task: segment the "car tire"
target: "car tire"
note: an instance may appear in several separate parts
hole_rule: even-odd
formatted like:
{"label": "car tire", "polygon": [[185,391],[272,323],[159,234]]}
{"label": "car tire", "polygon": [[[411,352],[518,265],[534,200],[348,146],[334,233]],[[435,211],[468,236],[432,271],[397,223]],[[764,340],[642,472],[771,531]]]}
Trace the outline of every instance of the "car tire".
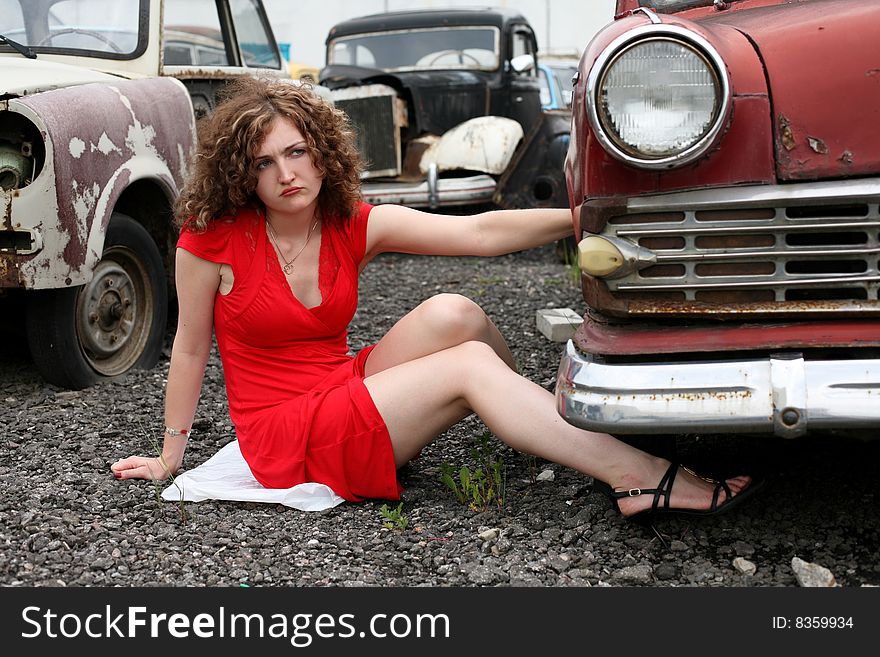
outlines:
{"label": "car tire", "polygon": [[121,375],[133,368],[150,368],[156,365],[162,350],[168,311],[168,292],[161,255],[153,239],[144,227],[126,215],[114,211],[107,230],[103,254],[90,281],[82,286],[33,292],[29,295],[26,322],[28,341],[36,368],[48,382],[67,389],[83,389],[100,380]]}

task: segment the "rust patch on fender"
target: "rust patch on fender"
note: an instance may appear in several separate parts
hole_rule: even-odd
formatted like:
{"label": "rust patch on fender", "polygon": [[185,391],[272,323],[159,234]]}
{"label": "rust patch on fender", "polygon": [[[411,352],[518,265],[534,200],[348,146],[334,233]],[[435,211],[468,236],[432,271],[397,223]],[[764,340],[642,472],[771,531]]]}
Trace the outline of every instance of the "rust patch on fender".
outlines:
{"label": "rust patch on fender", "polygon": [[807,136],[807,141],[810,148],[815,152],[821,154],[827,154],[828,150],[827,146],[823,140],[816,138]]}
{"label": "rust patch on fender", "polygon": [[2,227],[6,230],[13,230],[11,214],[12,212],[12,194],[4,193],[2,195],[2,202],[5,206],[2,215]]}
{"label": "rust patch on fender", "polygon": [[780,114],[778,119],[779,127],[780,142],[785,150],[790,151],[794,149],[796,145],[796,143],[790,123],[788,119],[784,115]]}

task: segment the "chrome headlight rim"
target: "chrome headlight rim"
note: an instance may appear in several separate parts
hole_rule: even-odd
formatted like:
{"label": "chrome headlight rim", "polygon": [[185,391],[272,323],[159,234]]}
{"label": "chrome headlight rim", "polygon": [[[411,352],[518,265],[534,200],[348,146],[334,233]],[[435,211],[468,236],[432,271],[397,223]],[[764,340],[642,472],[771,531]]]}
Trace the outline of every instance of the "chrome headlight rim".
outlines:
{"label": "chrome headlight rim", "polygon": [[[729,121],[731,102],[731,92],[729,76],[725,62],[719,53],[705,38],[688,29],[673,25],[647,25],[635,29],[614,39],[598,56],[587,79],[586,91],[588,118],[593,132],[603,148],[615,158],[627,164],[640,168],[652,170],[666,170],[686,165],[704,155],[715,143]],[[654,158],[636,156],[619,146],[606,130],[598,112],[600,86],[611,64],[631,47],[652,40],[673,41],[691,49],[705,61],[714,74],[719,88],[718,110],[714,122],[701,138],[684,150],[672,155]]]}

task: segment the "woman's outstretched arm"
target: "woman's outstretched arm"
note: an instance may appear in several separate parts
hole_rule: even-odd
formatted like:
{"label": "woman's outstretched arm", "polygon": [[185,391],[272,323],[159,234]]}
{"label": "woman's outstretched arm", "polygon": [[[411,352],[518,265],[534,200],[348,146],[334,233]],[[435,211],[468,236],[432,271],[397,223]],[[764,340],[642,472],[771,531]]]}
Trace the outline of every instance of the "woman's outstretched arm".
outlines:
{"label": "woman's outstretched arm", "polygon": [[[176,282],[179,310],[177,331],[174,340],[165,396],[165,409],[164,426],[186,431],[192,427],[206,365],[212,343],[214,299],[220,283],[219,266],[179,248],[176,257]],[[185,435],[170,436],[162,434],[164,439],[161,455],[149,456],[132,456],[118,461],[110,467],[118,479],[164,479],[178,471],[182,463],[187,440]]]}
{"label": "woman's outstretched arm", "polygon": [[371,211],[367,234],[367,261],[377,254],[388,251],[432,255],[461,255],[494,256],[540,246],[571,235],[573,231],[572,215],[569,209],[540,209],[496,210],[468,216],[442,215],[423,212],[397,205],[379,205]]}

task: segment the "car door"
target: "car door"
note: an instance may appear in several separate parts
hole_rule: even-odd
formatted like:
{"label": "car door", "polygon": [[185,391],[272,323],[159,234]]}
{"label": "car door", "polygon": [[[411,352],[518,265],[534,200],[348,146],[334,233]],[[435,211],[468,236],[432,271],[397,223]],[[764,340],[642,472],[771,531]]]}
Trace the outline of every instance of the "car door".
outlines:
{"label": "car door", "polygon": [[163,18],[163,61],[162,74],[176,77],[182,80],[190,92],[196,117],[200,118],[210,112],[216,104],[216,93],[229,78],[241,75],[263,75],[290,77],[283,63],[262,4],[259,0],[165,0]]}
{"label": "car door", "polygon": [[541,113],[540,88],[538,77],[537,56],[537,40],[531,28],[525,24],[517,24],[510,31],[508,53],[509,57],[504,66],[507,81],[506,100],[507,106],[501,114],[518,121],[527,133]]}

